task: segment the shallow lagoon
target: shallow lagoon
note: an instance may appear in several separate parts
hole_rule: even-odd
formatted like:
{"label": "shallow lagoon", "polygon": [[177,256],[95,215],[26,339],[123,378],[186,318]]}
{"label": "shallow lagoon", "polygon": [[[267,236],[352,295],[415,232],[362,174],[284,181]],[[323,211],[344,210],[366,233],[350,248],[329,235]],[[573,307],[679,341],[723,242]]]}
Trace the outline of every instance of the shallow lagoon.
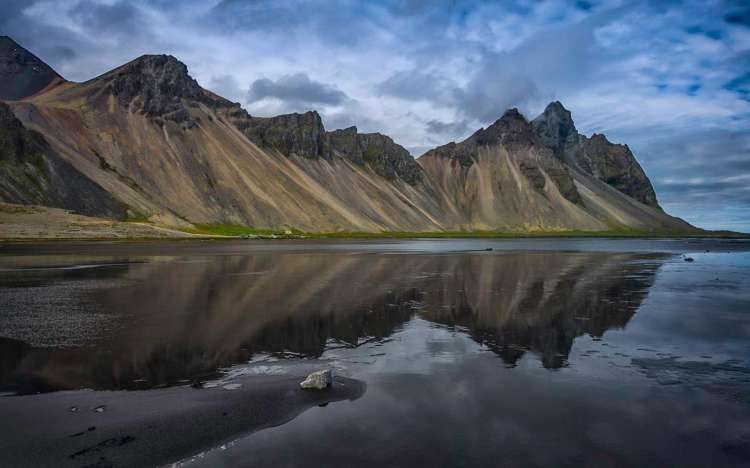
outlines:
{"label": "shallow lagoon", "polygon": [[186,393],[253,385],[253,377],[286,379],[325,367],[367,385],[360,397],[310,408],[280,426],[236,434],[183,455],[185,464],[206,466],[361,465],[464,465],[487,466],[728,465],[750,463],[750,242],[737,240],[661,239],[481,239],[473,240],[361,241],[235,241],[5,245],[0,251],[0,390],[7,399],[24,399],[37,392],[126,389],[153,392],[162,387],[182,387]]}

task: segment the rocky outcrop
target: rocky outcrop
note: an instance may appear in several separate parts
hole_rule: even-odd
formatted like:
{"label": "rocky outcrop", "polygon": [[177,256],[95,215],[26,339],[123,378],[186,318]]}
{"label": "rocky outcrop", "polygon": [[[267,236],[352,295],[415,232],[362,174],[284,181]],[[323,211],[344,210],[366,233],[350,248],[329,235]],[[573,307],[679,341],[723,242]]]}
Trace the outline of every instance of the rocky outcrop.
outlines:
{"label": "rocky outcrop", "polygon": [[378,133],[361,134],[353,127],[327,132],[324,127],[320,115],[314,111],[295,113],[266,118],[260,117],[250,117],[246,120],[234,122],[251,141],[266,149],[276,150],[286,156],[296,156],[311,159],[322,158],[332,162],[335,155],[349,160],[360,166],[369,166],[378,174],[390,180],[399,178],[412,185],[420,181],[422,176],[421,169],[409,152],[390,138]]}
{"label": "rocky outcrop", "polygon": [[604,135],[596,134],[589,138],[578,133],[569,111],[556,101],[547,106],[544,112],[532,121],[534,132],[544,144],[553,150],[555,156],[568,165],[600,180],[629,196],[649,206],[658,207],[655,193],[650,181],[627,146],[614,144],[608,141]]}
{"label": "rocky outcrop", "polygon": [[16,100],[25,98],[35,94],[55,83],[64,81],[52,68],[7,36],[0,36],[0,100]]}
{"label": "rocky outcrop", "polygon": [[655,191],[650,181],[627,145],[616,144],[609,142],[605,136],[600,134],[595,134],[590,138],[582,137],[580,143],[575,149],[574,155],[577,166],[583,171],[599,179],[623,193],[649,206],[658,207]]}
{"label": "rocky outcrop", "polygon": [[319,157],[330,160],[331,156],[330,144],[319,114],[313,110],[302,114],[295,113],[266,118],[258,117],[252,117],[241,124],[240,128],[249,139],[263,148],[275,150],[286,156],[295,156],[314,159]]}
{"label": "rocky outcrop", "polygon": [[41,134],[26,129],[13,113],[9,106],[0,102],[0,200],[9,203],[32,205],[42,205],[67,209],[80,214],[118,219],[125,219],[127,215],[127,207],[115,199],[105,190],[82,174],[56,154],[49,146]]}
{"label": "rocky outcrop", "polygon": [[394,142],[391,138],[379,133],[368,133],[364,134],[358,133],[356,127],[351,127],[339,130],[328,133],[331,148],[338,153],[359,165],[368,165],[378,174],[390,180],[399,178],[412,185],[421,181],[423,176],[421,168],[407,150]]}
{"label": "rocky outcrop", "polygon": [[211,108],[222,107],[239,107],[229,101],[205,90],[189,75],[186,65],[170,55],[144,55],[90,82],[99,84],[100,91],[99,96],[105,98],[110,94],[116,97],[121,106],[133,112],[142,113],[154,120],[161,122],[166,120],[175,122],[187,127],[194,127],[197,122],[191,117],[190,108],[202,104]]}
{"label": "rocky outcrop", "polygon": [[541,141],[547,146],[552,149],[557,157],[564,160],[564,153],[579,143],[579,135],[574,125],[571,114],[559,101],[554,101],[548,105],[544,112],[531,122],[534,131]]}

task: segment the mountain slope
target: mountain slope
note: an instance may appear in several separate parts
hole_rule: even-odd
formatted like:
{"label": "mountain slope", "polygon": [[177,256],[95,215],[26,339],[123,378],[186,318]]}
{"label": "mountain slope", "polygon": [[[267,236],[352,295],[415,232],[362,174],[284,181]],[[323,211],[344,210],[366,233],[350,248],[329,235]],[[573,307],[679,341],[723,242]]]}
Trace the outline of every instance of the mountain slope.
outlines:
{"label": "mountain slope", "polygon": [[81,176],[102,189],[119,204],[160,224],[175,226],[216,223],[245,225],[260,228],[295,228],[307,231],[411,231],[470,230],[541,231],[632,229],[660,231],[686,231],[694,228],[667,215],[658,207],[652,187],[627,148],[596,137],[579,136],[562,106],[553,105],[532,123],[512,109],[487,129],[482,129],[463,142],[441,146],[416,159],[385,135],[359,133],[355,127],[328,132],[316,111],[265,118],[251,116],[238,105],[204,89],[189,75],[186,66],[170,55],[146,55],[82,84],[62,81],[20,101],[10,102],[14,114],[26,127],[40,133],[53,151]]}
{"label": "mountain slope", "polygon": [[127,215],[127,207],[116,199],[101,187],[84,176],[56,154],[49,146],[42,136],[25,128],[12,112],[9,106],[0,101],[0,200],[18,204],[42,205],[68,209],[84,215],[106,217],[116,219],[125,219]]}

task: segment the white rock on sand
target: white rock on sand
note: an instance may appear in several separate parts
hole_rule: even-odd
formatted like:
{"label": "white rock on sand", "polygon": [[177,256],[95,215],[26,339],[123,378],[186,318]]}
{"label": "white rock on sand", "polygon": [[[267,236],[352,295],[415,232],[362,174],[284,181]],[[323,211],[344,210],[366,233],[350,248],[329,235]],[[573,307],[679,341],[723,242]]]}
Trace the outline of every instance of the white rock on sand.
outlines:
{"label": "white rock on sand", "polygon": [[332,374],[331,370],[322,370],[320,371],[314,372],[307,376],[305,380],[300,383],[300,387],[303,389],[318,389],[318,390],[327,388],[332,385]]}

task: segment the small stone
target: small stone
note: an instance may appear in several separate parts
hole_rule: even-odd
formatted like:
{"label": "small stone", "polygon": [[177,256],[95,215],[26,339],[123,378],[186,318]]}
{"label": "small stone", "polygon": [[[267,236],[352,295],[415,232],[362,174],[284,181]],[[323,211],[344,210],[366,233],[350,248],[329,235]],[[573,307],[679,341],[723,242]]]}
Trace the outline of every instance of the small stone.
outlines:
{"label": "small stone", "polygon": [[318,390],[327,388],[332,385],[332,374],[331,370],[322,370],[320,371],[314,372],[307,376],[305,380],[300,383],[300,387],[303,389],[318,389]]}
{"label": "small stone", "polygon": [[692,262],[695,260],[691,257],[685,257],[684,261],[687,262]]}

